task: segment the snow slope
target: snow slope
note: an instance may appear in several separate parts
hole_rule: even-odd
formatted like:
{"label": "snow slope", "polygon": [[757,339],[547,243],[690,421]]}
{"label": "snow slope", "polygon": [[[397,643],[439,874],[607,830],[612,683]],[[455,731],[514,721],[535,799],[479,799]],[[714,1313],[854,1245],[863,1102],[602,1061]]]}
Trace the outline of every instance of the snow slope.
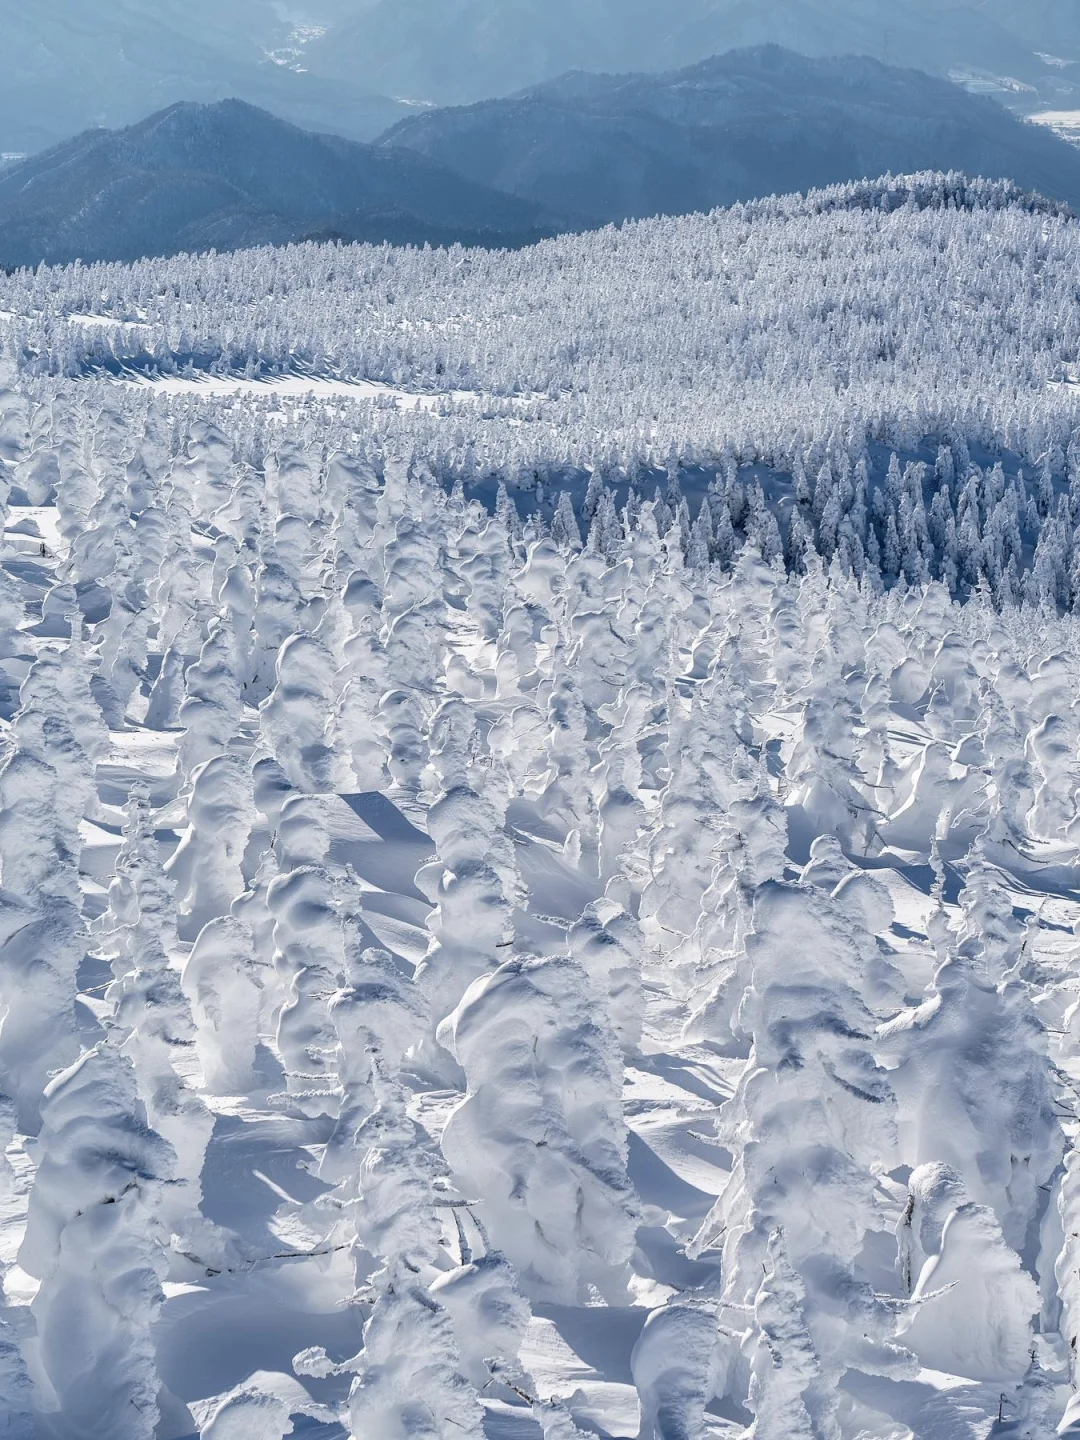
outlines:
{"label": "snow slope", "polygon": [[[516,394],[433,395],[402,368],[383,399],[349,400],[346,382],[141,374],[44,375],[18,340],[50,331],[41,301],[83,283],[130,324],[150,323],[149,266],[11,282],[0,393],[0,1125],[0,1430],[14,1437],[251,1440],[295,1434],[362,1440],[514,1440],[1050,1436],[1075,1414],[1080,949],[1080,666],[1072,559],[1080,496],[1068,390],[998,388],[995,415],[1013,449],[962,423],[891,440],[896,401],[877,374],[878,431],[834,420],[802,410],[786,471],[740,446],[634,452],[614,427],[586,465],[570,429],[534,473],[500,474],[497,447],[520,431],[545,444],[545,373],[521,367]],[[942,214],[1009,233],[1021,269],[1071,241],[1068,221],[1016,205]],[[1070,332],[1046,336],[1033,281],[1028,330],[988,376],[1076,360]],[[911,205],[894,216],[868,305],[892,294],[928,212]],[[820,246],[756,270],[780,304],[793,267],[828,295],[830,256]],[[352,297],[384,326],[423,299],[380,279]],[[609,294],[604,311],[615,373],[640,343]],[[818,199],[819,236],[863,213]],[[678,315],[686,281],[673,266],[654,294]],[[658,386],[659,435],[683,414]],[[69,308],[66,333],[92,330],[93,307]]]}

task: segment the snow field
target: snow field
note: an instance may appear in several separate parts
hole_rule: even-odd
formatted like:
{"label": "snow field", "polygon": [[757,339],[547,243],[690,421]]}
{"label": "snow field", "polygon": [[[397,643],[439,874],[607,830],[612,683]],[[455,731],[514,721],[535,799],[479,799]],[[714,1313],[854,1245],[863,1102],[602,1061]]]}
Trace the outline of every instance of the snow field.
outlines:
{"label": "snow field", "polygon": [[[1080,504],[1076,446],[1028,412],[996,454],[983,435],[913,436],[895,457],[880,433],[799,430],[787,470],[732,447],[709,462],[649,451],[644,473],[619,446],[563,492],[556,481],[582,461],[565,446],[538,478],[488,465],[505,429],[477,409],[402,416],[315,393],[266,403],[254,378],[230,391],[43,376],[24,364],[0,394],[0,1428],[17,1440],[281,1440],[287,1433],[355,1440],[717,1440],[945,1440],[1068,1433],[1076,1413],[1080,864],[1080,671],[1072,542]],[[1031,238],[1047,217],[1014,207],[987,222]],[[526,406],[517,431],[538,434],[548,422]]]}

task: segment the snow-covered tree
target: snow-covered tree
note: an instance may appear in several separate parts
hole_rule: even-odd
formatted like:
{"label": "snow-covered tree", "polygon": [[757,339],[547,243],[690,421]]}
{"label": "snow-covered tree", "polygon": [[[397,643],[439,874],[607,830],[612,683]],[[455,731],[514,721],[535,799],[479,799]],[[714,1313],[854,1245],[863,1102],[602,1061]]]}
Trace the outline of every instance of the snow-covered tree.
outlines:
{"label": "snow-covered tree", "polygon": [[195,1043],[206,1087],[211,1094],[240,1095],[249,1093],[255,1082],[255,1066],[269,964],[257,957],[253,934],[241,918],[231,914],[210,920],[200,933],[183,967],[182,982],[195,1026]]}
{"label": "snow-covered tree", "polygon": [[178,745],[178,768],[185,781],[189,781],[197,768],[227,751],[239,734],[243,711],[240,678],[237,673],[237,638],[229,618],[225,616],[215,619],[196,661],[189,666],[185,675],[185,697],[178,711],[178,720],[184,731]]}
{"label": "snow-covered tree", "polygon": [[187,800],[187,824],[177,848],[165,869],[176,890],[176,901],[188,939],[193,939],[209,920],[228,913],[232,902],[244,890],[243,862],[254,818],[251,774],[241,758],[223,753],[198,766],[192,776],[191,790]]}
{"label": "snow-covered tree", "polygon": [[705,1424],[705,1410],[720,1388],[722,1382],[718,1367],[717,1318],[714,1305],[672,1302],[651,1312],[631,1355],[631,1367],[640,1402],[640,1440],[663,1440],[670,1435],[695,1435]]}
{"label": "snow-covered tree", "polygon": [[20,708],[11,726],[11,747],[0,771],[0,882],[5,892],[5,923],[0,942],[0,1079],[18,1103],[21,1127],[35,1129],[38,1103],[49,1072],[71,1061],[76,1054],[75,981],[86,943],[78,875],[82,820],[94,803],[94,765],[101,752],[101,713],[89,695],[80,642],[74,640],[65,652],[47,646],[30,669],[20,691]]}
{"label": "snow-covered tree", "polygon": [[981,939],[973,937],[952,950],[938,968],[922,1005],[902,1011],[883,1028],[883,1053],[890,1062],[890,1078],[899,1103],[900,1154],[910,1167],[945,1163],[959,1174],[973,1202],[992,1208],[1008,1243],[1019,1251],[1040,1205],[1040,1194],[1059,1164],[1065,1144],[1055,1106],[1055,1086],[1046,1060],[1046,1036],[1022,980],[987,973],[981,954]]}
{"label": "snow-covered tree", "polygon": [[357,1132],[375,1108],[377,1078],[396,1079],[408,1051],[423,1037],[429,1023],[427,1008],[420,990],[395,964],[389,952],[365,947],[367,937],[356,923],[346,922],[344,949],[344,984],[328,1001],[329,1018],[337,1039],[336,1058],[337,1081],[342,1093],[338,1119],[320,1162],[321,1177],[337,1181],[351,1172],[363,1157],[356,1154]]}
{"label": "snow-covered tree", "polygon": [[[720,1131],[740,1156],[724,1190],[694,1242],[692,1254],[723,1236],[725,1302],[737,1316],[756,1303],[763,1270],[768,1275],[772,1236],[781,1229],[785,1254],[807,1295],[796,1303],[798,1289],[786,1284],[787,1320],[777,1317],[771,1299],[761,1313],[768,1324],[792,1324],[800,1307],[820,1370],[819,1401],[812,1422],[827,1433],[835,1424],[835,1381],[848,1367],[879,1375],[910,1373],[912,1358],[892,1339],[893,1319],[857,1266],[867,1234],[885,1227],[874,1175],[896,1162],[895,1102],[888,1075],[876,1062],[871,1044],[875,1021],[863,997],[863,955],[858,930],[837,902],[806,886],[769,881],[755,896],[753,929],[746,942],[752,961],[752,983],[743,1000],[744,1023],[753,1040],[750,1058],[734,1095],[721,1114]],[[734,1383],[749,1396],[749,1377],[734,1354],[726,1361]],[[765,1406],[781,1402],[765,1371],[756,1392]],[[743,1343],[769,1349],[768,1329]],[[794,949],[803,960],[796,970],[788,962]]]}
{"label": "snow-covered tree", "polygon": [[911,1228],[919,1231],[910,1252],[911,1259],[927,1254],[912,1289],[912,1306],[901,1326],[902,1341],[926,1364],[941,1364],[948,1372],[1001,1385],[1019,1385],[1031,1365],[1035,1317],[1040,1307],[1038,1287],[1004,1239],[994,1211],[968,1200],[958,1175],[936,1165],[918,1168],[911,1177]]}
{"label": "snow-covered tree", "polygon": [[276,664],[276,686],[260,708],[260,725],[263,741],[296,788],[310,792],[327,791],[332,784],[334,690],[333,686],[334,664],[329,648],[316,636],[299,634],[289,638],[279,651]]}
{"label": "snow-covered tree", "polygon": [[807,1440],[828,1427],[829,1404],[823,1389],[823,1376],[806,1320],[807,1295],[802,1281],[786,1257],[782,1231],[778,1229],[770,1236],[768,1258],[754,1304],[755,1336],[748,1401],[755,1416],[754,1433],[763,1440],[787,1440],[805,1436]]}
{"label": "snow-covered tree", "polygon": [[169,1145],[147,1125],[131,1062],[110,1042],[105,1040],[50,1082],[43,1101],[38,1170],[18,1263],[41,1282],[32,1309],[37,1325],[38,1362],[55,1398],[44,1406],[51,1432],[66,1440],[82,1440],[90,1434],[122,1435],[152,1440],[160,1416],[153,1325],[163,1298],[161,1287],[166,1273],[166,1234],[160,1218],[165,1189],[172,1177],[175,1157]]}
{"label": "snow-covered tree", "polygon": [[[437,859],[419,871],[417,880],[435,906],[427,921],[431,940],[415,975],[436,1025],[451,1013],[474,980],[496,969],[504,956],[501,951],[513,941],[513,904],[517,897],[516,863],[511,842],[499,826],[499,817],[493,806],[468,785],[459,784],[441,793],[428,812],[428,828],[436,847]],[[431,1052],[428,1062],[439,1065],[439,1057]]]}
{"label": "snow-covered tree", "polygon": [[443,1149],[461,1189],[485,1195],[485,1222],[494,1242],[514,1264],[526,1294],[573,1304],[590,1284],[613,1298],[623,1293],[637,1219],[636,1199],[626,1172],[626,1132],[619,1102],[617,1054],[613,1035],[597,1017],[587,978],[570,958],[512,959],[490,976],[476,980],[440,1033],[467,1076],[469,1093],[452,1114],[443,1136]]}

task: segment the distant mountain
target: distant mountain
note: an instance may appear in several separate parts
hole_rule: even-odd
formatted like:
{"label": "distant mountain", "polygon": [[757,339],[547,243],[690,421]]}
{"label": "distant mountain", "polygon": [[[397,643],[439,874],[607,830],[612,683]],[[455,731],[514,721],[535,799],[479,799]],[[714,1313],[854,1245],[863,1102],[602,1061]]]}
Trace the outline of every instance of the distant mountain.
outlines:
{"label": "distant mountain", "polygon": [[786,193],[874,175],[937,169],[1008,179],[1080,209],[1080,152],[1044,129],[1022,122],[995,104],[946,81],[859,57],[812,60],[772,46],[733,52],[667,75],[590,75],[576,72],[512,98],[422,113],[393,127],[379,143],[390,148],[406,147],[454,167],[467,179],[513,193],[546,209],[600,223],[656,213],[683,214],[771,193]]}
{"label": "distant mountain", "polygon": [[1034,86],[1053,77],[1021,21],[1020,6],[1014,6],[1015,14],[1006,13],[1011,0],[1003,0],[996,9],[976,0],[828,0],[685,0],[697,13],[675,42],[687,59],[723,50],[772,43],[815,57],[858,54],[944,76],[959,73],[983,73]]}
{"label": "distant mountain", "polygon": [[816,57],[856,53],[946,76],[955,75],[1021,111],[1080,108],[1080,0],[182,0],[0,0],[0,153],[33,153],[92,127],[123,127],[178,101],[208,103],[234,96],[303,126],[367,142],[417,106],[463,104],[512,94],[575,69],[597,72],[665,72],[735,48],[775,42]]}
{"label": "distant mountain", "polygon": [[1032,47],[1057,58],[1080,62],[1080,0],[980,0],[980,11],[1023,38]]}
{"label": "distant mountain", "polygon": [[303,130],[241,101],[175,105],[125,130],[93,130],[31,158],[0,166],[0,266],[110,260],[318,238],[404,243],[522,245],[556,229],[580,229],[642,215],[684,213],[886,173],[951,170],[1004,179],[1080,209],[1080,149],[949,82],[863,58],[808,59],[773,46],[730,53],[667,75],[572,73],[512,97],[465,107],[424,111],[392,127],[374,146]]}
{"label": "distant mountain", "polygon": [[469,181],[439,163],[407,149],[371,146],[306,132],[240,101],[226,101],[211,105],[179,104],[121,132],[93,131],[0,171],[0,265],[7,267],[97,259],[126,260],[189,250],[224,249],[318,237],[398,242],[518,244],[537,237],[542,216],[536,206]]}
{"label": "distant mountain", "polygon": [[642,65],[639,40],[657,31],[661,9],[679,13],[688,0],[377,0],[305,46],[304,61],[315,73],[335,78],[353,76],[357,83],[371,85],[376,77],[386,93],[417,101],[452,104],[508,94],[576,67],[597,70]]}
{"label": "distant mountain", "polygon": [[1080,97],[1080,67],[1052,64],[1038,52],[1065,47],[1058,59],[1080,60],[1080,19],[1076,0],[366,0],[354,0],[354,6],[303,45],[303,64],[319,74],[416,101],[457,104],[506,95],[573,69],[592,71],[665,71],[735,48],[775,43],[818,57],[856,53],[946,76],[959,73],[1021,109],[1066,104],[1070,95]]}
{"label": "distant mountain", "polygon": [[[299,27],[279,17],[284,7],[267,0],[184,0],[183,4],[160,5],[159,0],[0,0],[0,152],[35,152],[94,126],[120,126],[136,122],[152,112],[179,101],[213,102],[234,95],[305,125],[368,141],[407,111],[406,105],[368,92],[354,77],[316,78],[299,67],[297,46],[320,29],[316,26]],[[326,12],[328,19],[343,12],[331,6]]]}

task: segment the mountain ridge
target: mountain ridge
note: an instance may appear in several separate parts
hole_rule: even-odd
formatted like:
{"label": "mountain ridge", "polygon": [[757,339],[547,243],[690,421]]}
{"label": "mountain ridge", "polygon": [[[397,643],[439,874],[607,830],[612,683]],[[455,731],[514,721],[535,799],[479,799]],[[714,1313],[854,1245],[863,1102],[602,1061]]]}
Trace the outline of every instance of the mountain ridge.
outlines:
{"label": "mountain ridge", "polygon": [[504,99],[428,111],[400,122],[379,138],[379,145],[411,148],[457,169],[465,176],[555,211],[582,215],[594,224],[657,213],[681,213],[727,205],[763,194],[802,191],[878,174],[949,170],[1014,180],[1022,187],[1080,207],[1080,165],[1076,151],[1047,130],[1022,123],[988,98],[974,96],[948,81],[860,56],[813,60],[773,45],[730,52],[666,74],[597,75],[576,71]]}
{"label": "mountain ridge", "polygon": [[[942,4],[927,0],[668,0],[662,8],[643,0],[432,0],[381,0],[334,24],[304,47],[304,64],[319,73],[392,94],[444,105],[469,103],[492,96],[502,97],[575,68],[593,71],[663,71],[687,65],[704,55],[773,41],[817,57],[855,52],[945,75],[966,72],[974,83],[992,86],[1004,103],[1023,109],[1063,105],[1080,90],[1080,13],[1074,5],[1070,15],[1051,14],[1047,3],[1032,17],[1013,0],[995,0],[990,4]],[[1048,62],[1042,52],[1052,45],[1065,57],[1065,65]]]}
{"label": "mountain ridge", "polygon": [[302,130],[238,99],[207,105],[179,103],[119,132],[99,128],[0,171],[0,262],[8,267],[83,260],[126,260],[187,250],[228,249],[317,237],[398,242],[519,244],[546,233],[537,207],[469,182],[442,165],[405,150],[392,151]]}
{"label": "mountain ridge", "polygon": [[549,234],[653,215],[704,211],[773,194],[805,192],[874,175],[950,171],[1001,179],[1080,211],[1080,150],[948,82],[859,56],[817,61],[769,45],[725,54],[664,75],[569,73],[506,99],[426,112],[393,126],[371,146],[302,129],[241,100],[176,104],[120,131],[99,128],[0,170],[0,265],[112,260],[317,239],[519,247]]}

